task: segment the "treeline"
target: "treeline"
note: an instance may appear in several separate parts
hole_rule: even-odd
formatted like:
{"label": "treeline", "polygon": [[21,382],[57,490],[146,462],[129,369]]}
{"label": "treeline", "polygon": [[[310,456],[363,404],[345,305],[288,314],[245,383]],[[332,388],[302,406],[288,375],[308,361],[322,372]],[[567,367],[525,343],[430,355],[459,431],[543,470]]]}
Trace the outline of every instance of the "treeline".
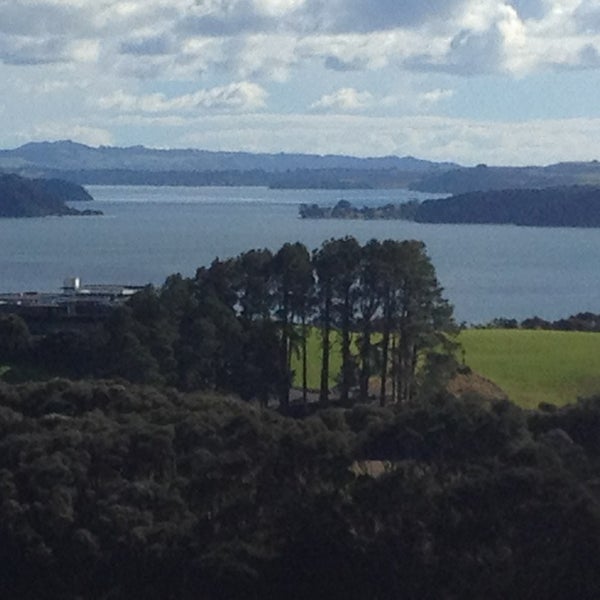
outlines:
{"label": "treeline", "polygon": [[372,600],[441,598],[594,599],[600,587],[600,501],[597,482],[600,475],[600,400],[589,400],[560,410],[525,412],[505,401],[489,406],[476,399],[465,402],[442,396],[419,404],[322,410],[299,421],[224,398],[176,393],[115,383],[55,380],[47,383],[0,387],[0,587],[3,599],[124,600],[262,600],[266,598]]}
{"label": "treeline", "polygon": [[405,203],[397,204],[390,203],[380,206],[370,206],[357,207],[347,200],[341,199],[333,206],[320,206],[316,204],[301,204],[299,210],[299,214],[301,218],[310,219],[360,219],[371,220],[376,219],[393,220],[397,219],[402,220],[414,220],[416,214],[419,206],[419,201],[410,201]]}
{"label": "treeline", "polygon": [[149,169],[118,168],[106,169],[86,168],[74,170],[43,169],[45,176],[62,178],[79,184],[94,185],[141,185],[164,186],[262,186],[277,189],[361,189],[384,188],[403,188],[420,176],[420,172],[406,171],[393,168],[298,168],[274,171],[260,168],[246,169],[211,169],[203,170],[177,169],[163,170],[159,168]]}
{"label": "treeline", "polygon": [[[93,331],[61,331],[33,341],[17,317],[4,318],[0,323],[6,334],[0,338],[0,359],[67,376],[122,377],[134,382],[173,385],[183,390],[215,389],[233,392],[246,399],[257,399],[265,404],[274,398],[286,409],[294,382],[302,388],[302,401],[307,402],[307,371],[309,359],[321,362],[320,404],[327,405],[330,396],[332,343],[339,339],[342,361],[336,394],[342,402],[369,399],[372,376],[378,375],[380,403],[390,400],[408,401],[448,376],[453,367],[452,310],[444,298],[422,241],[371,241],[362,246],[352,237],[328,240],[311,254],[304,245],[287,243],[275,253],[265,249],[249,251],[228,260],[215,259],[210,266],[200,268],[192,279],[173,274],[159,290],[149,287],[134,296]],[[307,342],[312,326],[321,332],[321,356],[310,357]],[[299,356],[300,369],[293,370],[293,354]]]}
{"label": "treeline", "polygon": [[589,312],[582,312],[568,317],[552,321],[546,320],[537,316],[527,318],[520,322],[516,319],[504,318],[498,318],[494,319],[482,327],[505,329],[536,329],[566,331],[600,332],[600,315]]}
{"label": "treeline", "polygon": [[431,223],[500,224],[511,224],[523,226],[570,227],[600,227],[600,188],[595,186],[569,186],[540,189],[508,189],[466,193],[443,199],[427,200],[419,205],[415,218],[416,222]]}
{"label": "treeline", "polygon": [[522,226],[567,227],[600,227],[600,186],[572,186],[541,189],[508,189],[471,192],[440,199],[431,199],[420,202],[415,201],[399,204],[390,204],[380,207],[356,207],[345,200],[341,200],[333,207],[322,207],[315,204],[300,206],[299,213],[302,218],[325,219],[396,219],[414,221],[420,223],[465,224],[510,224]]}

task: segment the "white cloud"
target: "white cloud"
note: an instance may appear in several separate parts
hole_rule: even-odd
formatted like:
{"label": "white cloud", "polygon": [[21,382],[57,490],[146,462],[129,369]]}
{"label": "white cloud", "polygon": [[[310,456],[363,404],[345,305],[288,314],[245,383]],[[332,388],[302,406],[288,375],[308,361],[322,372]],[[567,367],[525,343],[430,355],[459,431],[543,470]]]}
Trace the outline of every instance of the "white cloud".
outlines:
{"label": "white cloud", "polygon": [[391,0],[328,0],[98,0],[94,3],[89,0],[0,0],[0,60],[12,64],[99,62],[103,72],[142,78],[190,78],[212,70],[223,70],[241,78],[258,76],[283,81],[290,76],[290,70],[317,59],[336,71],[369,71],[392,67],[422,71],[435,70],[472,76],[483,73],[510,72],[518,75],[540,68],[560,66],[590,68],[583,49],[600,47],[600,9],[596,0]]}
{"label": "white cloud", "polygon": [[249,116],[219,117],[186,122],[175,145],[194,146],[218,150],[238,150],[276,152],[340,153],[360,156],[405,155],[410,154],[434,160],[450,160],[470,164],[544,164],[568,160],[589,160],[600,157],[600,119],[578,119],[540,120],[529,122],[499,122],[441,118],[436,116],[416,116],[396,118],[377,118],[354,115],[293,115],[287,116],[262,114]]}
{"label": "white cloud", "polygon": [[454,91],[450,89],[445,89],[437,88],[432,90],[419,94],[419,99],[427,105],[431,105],[436,104],[450,98],[454,95]]}
{"label": "white cloud", "polygon": [[102,97],[97,101],[100,108],[107,110],[115,110],[127,113],[180,113],[195,112],[199,110],[208,110],[250,112],[264,107],[267,93],[261,86],[250,82],[241,82],[223,86],[200,90],[193,93],[174,97],[168,97],[162,93],[142,95],[132,95],[119,90],[110,96]]}
{"label": "white cloud", "polygon": [[332,93],[324,95],[310,106],[311,110],[330,112],[336,112],[357,111],[368,107],[374,100],[373,95],[367,91],[359,91],[353,88],[342,88]]}

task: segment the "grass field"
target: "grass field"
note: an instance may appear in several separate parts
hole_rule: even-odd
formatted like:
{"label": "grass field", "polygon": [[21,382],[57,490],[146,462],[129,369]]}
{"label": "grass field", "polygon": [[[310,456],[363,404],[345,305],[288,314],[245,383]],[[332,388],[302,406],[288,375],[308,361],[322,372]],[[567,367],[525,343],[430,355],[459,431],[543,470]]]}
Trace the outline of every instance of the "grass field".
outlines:
{"label": "grass field", "polygon": [[600,393],[600,334],[593,333],[528,330],[473,329],[462,332],[459,339],[465,351],[466,363],[475,371],[492,380],[504,390],[512,401],[524,407],[535,407],[541,402],[563,405],[575,401],[577,397]]}
{"label": "grass field", "polygon": [[[588,333],[532,330],[488,329],[472,329],[461,332],[459,339],[465,351],[466,362],[473,370],[494,382],[504,390],[512,401],[524,407],[537,407],[540,402],[562,405],[573,402],[579,397],[600,393],[600,334]],[[320,337],[317,330],[313,328],[309,341],[308,383],[310,388],[317,389],[319,385],[320,369]],[[332,334],[331,374],[330,385],[334,385],[341,364],[338,335]],[[300,375],[301,371],[300,359],[295,359],[292,363],[296,373],[295,385],[301,385]]]}

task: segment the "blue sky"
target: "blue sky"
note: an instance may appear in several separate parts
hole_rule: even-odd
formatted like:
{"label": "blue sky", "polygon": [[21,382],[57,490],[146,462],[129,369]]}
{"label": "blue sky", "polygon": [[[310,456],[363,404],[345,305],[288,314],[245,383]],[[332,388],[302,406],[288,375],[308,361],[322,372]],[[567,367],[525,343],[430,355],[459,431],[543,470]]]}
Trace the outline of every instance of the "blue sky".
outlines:
{"label": "blue sky", "polygon": [[546,164],[567,160],[600,159],[600,1],[591,0],[0,0],[0,148],[14,147],[31,140],[71,139],[92,145],[136,145],[275,152],[343,153],[362,156],[407,155],[472,164]]}

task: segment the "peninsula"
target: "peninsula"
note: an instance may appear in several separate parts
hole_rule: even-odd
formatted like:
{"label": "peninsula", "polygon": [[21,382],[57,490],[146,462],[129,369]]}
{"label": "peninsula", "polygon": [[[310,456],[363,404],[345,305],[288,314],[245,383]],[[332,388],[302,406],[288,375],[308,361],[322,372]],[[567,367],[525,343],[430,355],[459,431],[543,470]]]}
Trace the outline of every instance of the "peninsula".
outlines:
{"label": "peninsula", "polygon": [[392,219],[407,220],[422,223],[457,224],[510,224],[524,226],[555,227],[600,227],[600,188],[595,186],[564,186],[544,189],[518,189],[496,190],[458,194],[447,198],[426,200],[422,202],[413,201],[400,204],[390,204],[380,207],[356,207],[344,199],[332,207],[304,204],[300,206],[300,218],[319,219]]}
{"label": "peninsula", "polygon": [[90,194],[81,186],[70,182],[57,179],[31,179],[12,174],[1,174],[0,179],[0,217],[20,218],[25,217],[58,216],[79,216],[98,215],[103,213],[96,210],[78,210],[70,207],[65,203],[75,201],[82,202],[94,200]]}

